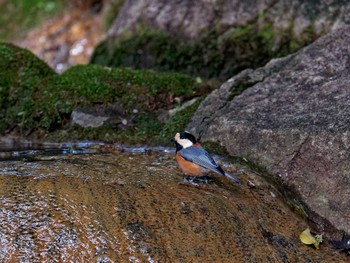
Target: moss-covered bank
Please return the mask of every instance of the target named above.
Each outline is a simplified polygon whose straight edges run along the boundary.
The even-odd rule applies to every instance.
[[[36,57],[30,52],[28,50],[22,49],[10,44],[0,44],[0,116],[1,120],[0,125],[0,132],[16,124],[21,127],[23,122],[35,103],[32,98],[35,92],[45,79],[56,75],[52,69],[42,61]]]
[[[149,70],[134,70],[126,68],[117,68],[113,69],[95,65],[84,65],[76,66],[59,75],[55,73],[43,62],[28,51],[8,44],[0,44],[0,115],[2,119],[0,126],[0,132],[4,133],[13,130],[18,130],[23,136],[33,133],[40,136],[46,136],[50,133],[50,138],[63,140],[70,139],[96,139],[128,143],[164,142],[176,131],[185,127],[199,103],[198,102],[179,112],[169,120],[165,118],[159,118],[159,114],[177,106],[179,100],[184,101],[194,97],[200,97],[208,89],[198,85],[194,79],[181,73],[159,73]],[[73,109],[77,107],[101,107],[111,104],[118,104],[122,110],[124,115],[132,120],[132,124],[122,129],[112,125],[103,126],[97,129],[87,129],[71,126],[70,119]]]
[[[211,29],[206,32],[198,39],[185,39],[180,35],[155,29],[140,27],[132,34],[128,31],[117,38],[108,39],[100,44],[96,49],[91,59],[92,63],[113,67],[126,66],[138,69],[143,68],[149,68],[161,71],[171,71],[182,72],[194,76],[200,76],[208,78],[217,78],[221,80],[225,80],[242,70],[248,68],[256,68],[262,66],[272,58],[284,56],[294,52],[313,41],[316,37],[313,33],[312,28],[308,29],[298,38],[293,37],[292,29],[294,24],[291,24],[289,32],[281,32],[277,33],[272,23],[266,22],[262,24],[257,22],[255,23],[233,28],[227,30]]]

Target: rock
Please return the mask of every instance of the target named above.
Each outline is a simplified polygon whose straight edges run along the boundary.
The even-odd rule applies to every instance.
[[[304,1],[298,0],[288,1],[284,0],[250,1],[187,0],[183,1],[155,0],[140,0],[136,1],[126,0],[109,31],[106,39],[95,49],[91,59],[92,63],[115,67],[124,66],[136,68],[150,68],[161,71],[180,71],[191,75],[218,79],[223,82],[244,69],[261,67],[273,58],[286,56],[313,42],[322,35],[349,22],[347,16],[350,5],[347,1]]]
[[[0,261],[19,262],[25,260],[36,263],[39,254],[41,262],[223,262],[324,262],[346,262],[348,256],[344,253],[336,253],[330,243],[323,243],[317,251],[302,244],[298,238],[299,233],[307,227],[305,221],[293,213],[282,201],[278,192],[262,178],[258,178],[252,172],[240,176],[242,184],[233,183],[230,179],[213,175],[211,183],[196,187],[182,182],[182,175],[178,168],[173,154],[168,155],[147,149],[140,152],[140,148],[118,151],[108,148],[109,153],[100,154],[34,155],[27,161],[24,156],[0,161],[0,214],[1,232],[0,246],[2,250]],[[256,185],[254,189],[247,187],[246,180],[254,181]],[[226,163],[225,169],[234,171],[234,168]],[[270,192],[274,192],[276,196],[272,197]]]
[[[113,104],[106,105],[98,105],[93,107],[85,108],[76,108],[72,111],[71,116],[71,123],[76,124],[82,127],[87,128],[91,127],[92,128],[96,128],[105,125],[109,124],[116,127],[118,124],[119,128],[125,128],[128,126],[132,126],[132,120],[127,118],[123,111],[125,111],[121,105]]]
[[[190,106],[194,104],[198,99],[199,98],[194,98],[192,99],[188,101],[187,101],[180,106],[169,110],[169,117],[175,116],[174,115],[178,112],[184,110],[185,108]]]
[[[97,116],[89,114],[87,114],[83,112],[75,110],[74,109],[71,115],[72,123],[73,124],[77,124],[85,128],[92,127],[96,128],[97,127],[103,126],[106,120],[108,120],[108,117],[104,116]]]
[[[329,34],[295,54],[279,60],[273,60],[264,67],[256,70],[246,70],[226,82],[203,101],[189,125],[188,129],[201,137],[202,142],[214,141],[225,147],[231,155],[243,157],[264,169],[278,181],[282,187],[286,189],[289,201],[296,207],[302,208],[311,221],[315,223],[320,231],[333,235],[338,229],[350,234],[350,222],[348,217],[350,194],[349,186],[350,180],[350,92],[349,65],[350,44],[350,27],[346,26]]]
[[[347,24],[347,13],[350,8],[350,4],[346,2],[341,3],[334,1],[333,3],[318,1],[309,1],[295,0],[291,1],[281,0],[276,1],[274,0],[242,1],[236,0],[232,1],[204,0],[171,1],[167,0],[141,0],[137,1],[127,0],[121,10],[109,31],[109,36],[117,36],[122,34],[127,29],[134,29],[140,23],[149,27],[160,29],[174,33],[180,32],[190,38],[196,38],[205,33],[212,25],[215,20],[215,26],[227,29],[231,27],[235,27],[250,24],[258,19],[271,22],[276,26],[276,30],[281,31],[289,30],[293,34],[300,36],[303,32],[311,27],[318,35],[328,31],[335,27]],[[309,14],[312,9],[312,15]]]

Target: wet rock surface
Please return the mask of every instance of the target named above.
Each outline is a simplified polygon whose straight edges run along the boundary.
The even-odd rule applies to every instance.
[[[0,261],[5,262],[29,261],[34,262],[55,261],[66,262],[70,261],[105,262],[182,262],[198,261],[223,262],[346,262],[348,256],[331,248],[327,241],[318,250],[302,245],[298,238],[299,233],[307,227],[307,223],[294,214],[281,200],[277,190],[254,173],[239,173],[242,184],[235,184],[227,178],[214,176],[210,184],[197,186],[182,183],[182,177],[172,154],[148,151],[119,151],[112,147],[103,154],[36,156],[30,159],[4,160],[0,162],[0,245],[1,249]],[[235,167],[222,161],[226,170],[234,173]],[[253,181],[255,186],[247,186],[248,180]]]
[[[350,234],[350,227],[348,214],[350,194],[349,189],[349,120],[350,108],[349,77],[350,27],[345,27],[331,33],[294,55],[270,62],[266,66],[255,71],[249,70],[243,72],[231,79],[214,92],[201,104],[189,126],[190,130],[199,135],[203,141],[214,140],[225,146],[231,155],[243,157],[261,166],[281,182],[288,189],[294,191],[303,205],[306,213],[321,231],[325,231],[331,236],[336,232],[331,226]]]

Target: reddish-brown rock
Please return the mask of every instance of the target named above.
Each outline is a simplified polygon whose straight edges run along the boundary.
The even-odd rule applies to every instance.
[[[260,262],[346,262],[347,258],[346,253],[337,253],[327,241],[317,250],[302,244],[297,236],[308,226],[282,202],[277,190],[272,186],[252,173],[241,174],[242,184],[236,184],[227,178],[215,176],[210,184],[197,187],[182,183],[182,177],[173,155],[168,155],[156,153],[116,152],[112,149],[113,153],[82,155],[35,156],[4,161],[0,162],[0,262],[43,262],[47,261],[70,262]],[[254,181],[255,186],[247,186],[248,180]],[[233,167],[225,165],[225,169],[234,172]]]

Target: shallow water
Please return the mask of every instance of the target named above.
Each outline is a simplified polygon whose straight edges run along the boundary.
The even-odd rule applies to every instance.
[[[214,176],[209,184],[196,187],[182,182],[182,176],[175,162],[172,149],[160,148],[126,148],[116,145],[108,145],[85,142],[72,145],[68,144],[34,147],[30,150],[22,145],[15,150],[2,150],[0,165],[0,262],[190,262],[302,262],[346,262],[347,256],[336,251],[327,243],[317,251],[300,243],[298,239],[299,233],[307,227],[307,223],[297,216],[278,198],[278,194],[273,187],[254,174],[241,172],[238,176],[242,179],[243,184],[235,184],[227,178]],[[218,160],[231,172],[235,171],[234,165]],[[252,188],[247,186],[247,180],[254,181],[256,186]]]

